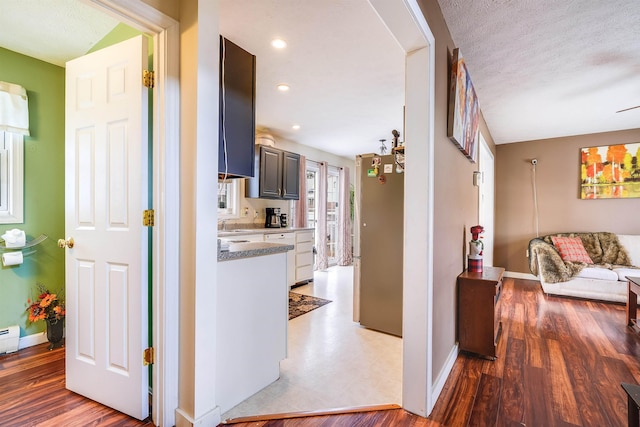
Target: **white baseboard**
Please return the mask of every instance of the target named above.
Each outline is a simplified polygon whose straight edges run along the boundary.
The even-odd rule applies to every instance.
[[[515,272],[505,271],[504,276],[505,277],[515,278],[527,280],[531,280],[538,281],[538,277],[534,275],[529,273],[525,273]]]
[[[33,346],[47,342],[46,334],[47,333],[43,332],[38,333],[22,337],[19,340],[19,350],[28,347]]]
[[[180,408],[177,408],[175,412],[176,414],[176,427],[215,427],[219,425],[221,421],[220,407],[216,406],[214,409],[203,415],[197,419],[195,419]]]
[[[439,373],[432,387],[431,397],[431,402],[429,410],[429,416],[439,396],[442,391],[451,371],[456,360],[459,352],[459,348],[457,342],[452,348],[442,369]]]

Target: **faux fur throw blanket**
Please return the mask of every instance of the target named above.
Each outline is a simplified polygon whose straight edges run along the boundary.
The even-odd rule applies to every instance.
[[[532,239],[529,243],[529,268],[534,275],[538,276],[538,259],[542,268],[542,275],[546,283],[555,283],[567,281],[580,272],[588,264],[580,262],[563,261],[558,251],[552,243],[551,235]],[[632,266],[630,259],[625,249],[619,242],[615,234],[607,232],[596,232],[594,233],[559,233],[552,236],[571,237],[580,237],[587,252],[595,265],[610,269],[614,266]]]

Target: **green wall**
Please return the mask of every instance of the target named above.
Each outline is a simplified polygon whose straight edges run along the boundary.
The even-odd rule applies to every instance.
[[[44,322],[29,324],[26,313],[27,299],[35,297],[35,283],[44,283],[51,291],[61,293],[64,289],[64,261],[65,251],[56,246],[57,239],[64,237],[64,171],[65,69],[0,47],[0,81],[18,84],[26,88],[29,99],[30,136],[25,138],[24,151],[25,165],[25,222],[21,224],[0,224],[0,236],[7,229],[19,228],[25,230],[28,240],[45,233],[49,238],[36,247],[37,253],[26,257],[22,266],[0,268],[0,328],[16,324],[20,326],[20,336],[35,334],[45,329]],[[136,36],[141,32],[120,23],[87,53],[109,46]],[[152,41],[149,37],[149,62],[152,63]],[[151,320],[151,303],[148,314]]]
[[[91,48],[87,53],[90,53],[116,44],[142,34],[142,32],[122,23],[119,23],[106,35]],[[145,36],[149,41],[149,49],[148,53],[150,57],[153,52],[153,44],[151,38],[146,35]]]
[[[24,211],[25,222],[21,224],[0,224],[0,235],[7,229],[19,228],[25,230],[28,240],[45,233],[49,238],[36,247],[37,253],[26,257],[22,265],[13,267],[0,267],[0,327],[19,324],[21,336],[33,334],[44,330],[44,321],[32,325],[28,323],[26,313],[27,299],[34,296],[36,283],[42,283],[55,292],[64,289],[64,251],[56,246],[57,239],[64,237],[64,144],[65,72],[64,68],[0,48],[0,80],[21,85],[26,88],[29,100],[30,137],[25,137],[24,151],[25,199]]]

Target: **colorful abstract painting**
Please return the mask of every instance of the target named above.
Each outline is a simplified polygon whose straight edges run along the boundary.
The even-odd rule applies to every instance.
[[[472,162],[476,162],[476,157],[478,142],[479,120],[480,119],[478,98],[477,97],[463,58],[457,48],[453,52],[449,99],[448,118],[448,130],[447,135]]]
[[[640,198],[640,143],[625,144],[593,147],[581,148],[581,199],[622,198]]]

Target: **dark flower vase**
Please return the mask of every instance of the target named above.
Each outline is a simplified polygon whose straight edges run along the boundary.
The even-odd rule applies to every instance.
[[[54,318],[50,319],[46,319],[47,329],[46,327],[47,338],[50,344],[48,348],[50,350],[57,348],[62,347],[63,343],[64,323],[64,319],[57,320]]]

